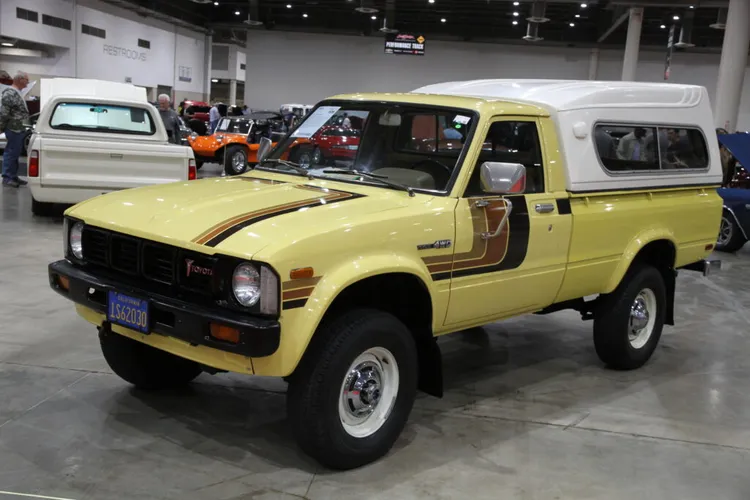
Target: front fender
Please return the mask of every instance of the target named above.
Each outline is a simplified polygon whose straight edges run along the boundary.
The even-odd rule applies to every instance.
[[[640,233],[629,242],[618,265],[612,275],[603,293],[610,293],[615,290],[620,283],[636,257],[645,246],[655,241],[664,240],[670,241],[676,250],[676,240],[673,233],[669,230],[665,228],[650,228]]]
[[[391,253],[384,253],[364,256],[344,262],[325,272],[307,301],[304,307],[288,311],[282,313],[281,323],[282,327],[280,347],[277,352],[269,357],[252,359],[255,374],[271,376],[287,376],[292,373],[301,359],[320,323],[331,305],[344,289],[355,283],[370,277],[392,273],[400,273],[411,274],[422,280],[428,291],[432,280],[424,264],[408,256]],[[436,294],[431,293],[433,311],[444,310],[447,305],[437,303]]]

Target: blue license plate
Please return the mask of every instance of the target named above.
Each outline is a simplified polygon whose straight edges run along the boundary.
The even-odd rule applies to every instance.
[[[149,333],[149,304],[147,300],[136,298],[117,292],[109,291],[108,296],[108,304],[107,317],[109,322],[145,333]]]

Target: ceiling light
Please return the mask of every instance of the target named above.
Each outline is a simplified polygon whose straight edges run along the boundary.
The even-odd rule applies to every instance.
[[[441,23],[445,23],[447,22],[446,18],[441,18]]]
[[[518,21],[514,20],[512,22],[513,25],[518,25]]]
[[[377,20],[377,16],[373,16],[375,15],[371,16],[372,21],[373,20]]]
[[[690,9],[694,9],[694,6],[692,5],[689,6]]]
[[[217,6],[220,4],[218,3],[220,2],[216,1],[212,3],[215,5],[213,6]]]
[[[673,20],[677,21],[678,20],[681,18],[677,15],[675,15],[674,17],[673,15]]]
[[[5,47],[13,47],[14,45],[13,43],[9,42],[2,42],[0,45],[4,46]]]
[[[514,17],[518,17],[519,16],[519,12],[514,12],[512,13]]]
[[[587,8],[587,4],[585,3],[581,3],[580,6],[582,8]]]
[[[435,3],[435,0],[428,0],[428,3],[433,4]]]
[[[304,18],[308,18],[308,14],[306,13],[305,13],[301,16]]]
[[[569,24],[570,27],[575,27],[575,23],[571,22]]]
[[[239,15],[242,13],[239,11],[235,11],[235,15]]]
[[[292,7],[292,5],[290,4],[288,4],[285,6],[289,9],[293,8]]]
[[[666,27],[667,26],[663,24],[659,27],[662,29],[665,29]]]
[[[518,1],[514,1],[516,2],[513,2],[514,7],[515,6],[519,6],[520,3]]]
[[[575,18],[580,18],[580,16],[581,15],[577,14],[576,13]]]
[[[211,82],[213,83],[217,83],[220,81],[217,79],[212,79]]]

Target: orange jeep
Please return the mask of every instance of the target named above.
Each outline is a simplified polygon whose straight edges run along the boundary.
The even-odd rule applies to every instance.
[[[249,166],[257,164],[257,157],[258,143],[261,137],[269,137],[274,143],[283,136],[283,118],[279,113],[262,111],[240,116],[222,118],[213,135],[201,136],[193,134],[189,137],[188,142],[194,152],[197,168],[201,168],[203,163],[218,163],[223,165],[227,175],[239,175],[248,170]]]

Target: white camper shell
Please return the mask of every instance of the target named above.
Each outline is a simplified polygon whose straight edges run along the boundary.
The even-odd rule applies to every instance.
[[[700,86],[658,83],[550,80],[477,80],[436,84],[416,89],[413,93],[448,95],[481,98],[490,101],[515,102],[534,105],[548,113],[556,123],[562,156],[564,160],[568,192],[577,193],[693,185],[720,184],[722,180],[722,169],[711,107],[706,89]],[[595,135],[597,126],[616,127],[646,127],[660,132],[654,147],[663,147],[664,143],[661,134],[671,127],[698,130],[704,137],[708,153],[708,168],[641,170],[637,171],[617,172],[606,169],[597,153]]]

